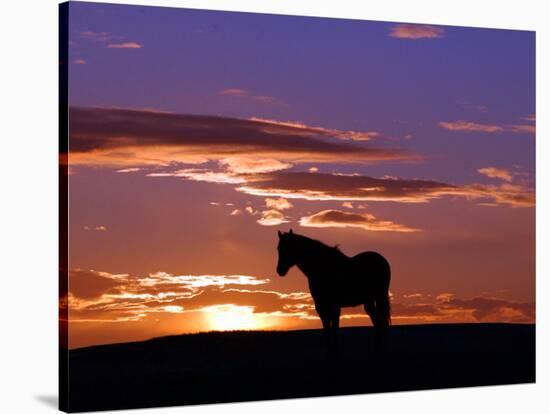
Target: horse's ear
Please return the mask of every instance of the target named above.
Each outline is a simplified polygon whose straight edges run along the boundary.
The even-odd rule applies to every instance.
[[[290,228],[289,234],[293,234],[293,230],[291,229]]]
[[[278,237],[281,238],[283,234],[279,229],[278,232]]]

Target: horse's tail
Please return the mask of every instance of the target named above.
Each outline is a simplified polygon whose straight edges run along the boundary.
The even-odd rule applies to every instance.
[[[378,316],[380,322],[385,326],[391,325],[391,307],[389,287],[391,276],[391,270],[388,262],[384,273],[384,277],[380,291],[380,292],[376,298],[376,309]]]
[[[376,300],[376,310],[378,314],[379,319],[383,325],[387,326],[391,325],[391,305],[390,301],[389,288],[379,296]]]

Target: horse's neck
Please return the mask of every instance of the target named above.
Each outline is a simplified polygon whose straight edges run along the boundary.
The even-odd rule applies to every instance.
[[[326,272],[331,268],[335,267],[339,260],[343,260],[345,256],[335,251],[328,247],[326,247],[326,251],[314,249],[304,248],[300,257],[297,263],[297,267],[310,279],[322,276]]]

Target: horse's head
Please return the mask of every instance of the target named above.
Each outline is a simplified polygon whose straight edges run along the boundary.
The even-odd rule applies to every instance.
[[[278,251],[278,256],[277,273],[282,277],[286,275],[292,266],[296,265],[295,253],[293,244],[295,238],[292,229],[287,233],[283,233],[280,231],[278,231],[279,241],[277,249]]]

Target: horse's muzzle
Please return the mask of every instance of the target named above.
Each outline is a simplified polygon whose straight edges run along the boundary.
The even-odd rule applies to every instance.
[[[281,267],[277,267],[276,272],[277,270],[277,274],[281,277],[287,276],[286,275],[288,271],[288,269],[282,269]]]

